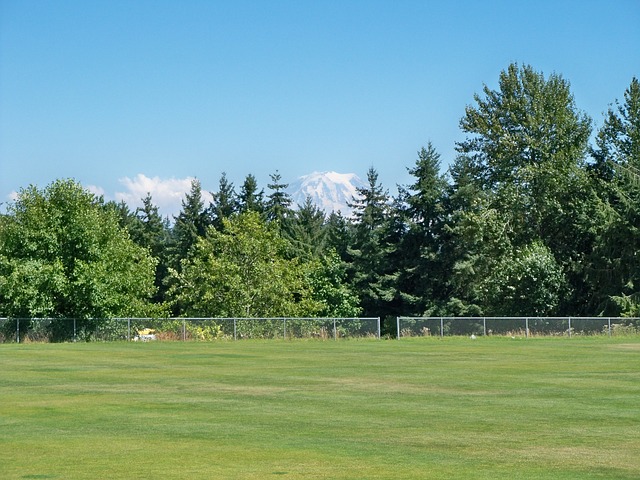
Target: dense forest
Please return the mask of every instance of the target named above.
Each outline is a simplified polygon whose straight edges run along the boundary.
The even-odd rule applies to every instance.
[[[496,91],[485,86],[466,109],[459,125],[466,138],[456,145],[457,156],[446,173],[441,170],[440,155],[430,143],[418,151],[416,161],[408,170],[413,182],[399,186],[395,197],[379,181],[374,167],[367,172],[366,185],[352,201],[353,216],[321,211],[309,201],[294,206],[279,173],[273,174],[265,192],[250,173],[239,187],[222,175],[212,201],[205,206],[199,181],[194,181],[175,219],[162,218],[149,194],[137,210],[94,196],[73,180],[57,180],[43,189],[33,186],[21,190],[0,220],[0,316],[97,318],[131,316],[259,317],[282,316],[372,316],[392,319],[399,315],[500,316],[602,315],[631,317],[640,314],[640,85],[634,77],[621,99],[611,104],[600,129],[575,104],[569,82],[556,74],[546,76],[530,67],[513,64],[500,74]]]

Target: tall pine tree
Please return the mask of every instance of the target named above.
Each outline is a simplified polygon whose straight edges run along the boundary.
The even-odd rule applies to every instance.
[[[447,183],[440,171],[440,156],[430,142],[427,147],[420,150],[414,167],[407,170],[415,178],[412,184],[400,188],[399,192],[403,210],[397,214],[405,218],[407,231],[402,237],[399,249],[398,262],[399,272],[398,285],[403,301],[403,315],[422,315],[443,300],[444,292],[442,287],[445,274],[440,254],[443,240],[442,232],[444,219],[444,199]]]
[[[245,179],[238,195],[238,208],[240,213],[255,212],[262,214],[265,209],[264,198],[264,194],[263,190],[258,190],[258,184],[256,178],[252,174],[248,174]]]
[[[640,260],[637,253],[640,249],[640,82],[634,77],[625,92],[623,104],[616,102],[615,108],[609,109],[603,126],[598,133],[594,150],[595,166],[600,178],[602,196],[606,219],[591,258],[589,272],[589,282],[591,286],[596,312],[611,315],[640,316]]]
[[[356,189],[357,195],[349,206],[353,209],[355,227],[352,247],[348,250],[351,266],[350,270],[352,282],[355,290],[360,295],[364,316],[380,316],[383,320],[383,329],[388,333],[392,327],[389,317],[396,313],[394,309],[394,301],[396,297],[395,281],[393,265],[388,264],[395,247],[388,240],[390,229],[390,223],[388,219],[390,211],[389,203],[390,199],[388,193],[378,181],[378,173],[372,166],[367,173],[367,186]]]
[[[277,170],[275,173],[270,175],[271,183],[266,186],[272,191],[268,196],[266,215],[268,221],[278,223],[281,227],[291,214],[291,207],[292,201],[290,196],[286,191],[288,184],[282,182],[282,178]]]
[[[198,239],[205,236],[207,227],[211,224],[210,218],[205,210],[200,181],[194,178],[191,183],[191,188],[189,192],[182,201],[182,208],[175,221],[172,231],[173,242],[172,255],[172,266],[179,270],[181,260],[186,259]]]
[[[223,172],[220,178],[219,183],[218,191],[212,194],[212,202],[209,208],[209,215],[213,225],[217,230],[221,230],[223,227],[223,220],[230,217],[239,210],[239,206],[235,191],[234,185],[227,179],[226,172]]]

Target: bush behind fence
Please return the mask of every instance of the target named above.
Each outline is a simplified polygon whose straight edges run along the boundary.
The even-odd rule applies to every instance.
[[[98,319],[48,318],[0,318],[0,343],[15,342],[122,341],[212,341],[216,340],[316,338],[321,339],[330,339],[367,337],[380,338],[380,318],[361,318],[120,318]]]

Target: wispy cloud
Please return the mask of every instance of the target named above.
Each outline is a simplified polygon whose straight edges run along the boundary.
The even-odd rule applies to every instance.
[[[86,184],[85,189],[97,196],[105,196],[105,190],[101,187],[94,185],[87,185]]]
[[[145,175],[140,173],[133,178],[125,177],[119,179],[119,183],[125,188],[125,191],[119,191],[115,193],[115,197],[116,201],[124,201],[133,209],[142,205],[142,200],[148,193],[151,194],[153,202],[159,208],[161,215],[171,217],[180,213],[182,199],[190,190],[193,177],[163,179],[157,176],[150,178]],[[206,207],[212,199],[210,193],[203,189],[202,195]]]
[[[18,192],[14,190],[15,191],[11,191],[8,195],[7,194],[4,200],[0,198],[0,214],[4,214],[7,212],[7,208],[8,204],[14,202],[18,197]]]

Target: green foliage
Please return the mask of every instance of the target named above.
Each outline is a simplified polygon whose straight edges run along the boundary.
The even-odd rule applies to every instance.
[[[15,203],[9,207],[9,214],[0,218],[0,315],[19,317],[73,317],[82,319],[132,315],[145,315],[150,309],[149,300],[154,291],[153,284],[155,261],[145,249],[134,244],[126,231],[120,228],[115,214],[102,206],[93,196],[72,180],[58,180],[42,190],[32,187],[21,190]]]
[[[283,226],[282,232],[284,236],[292,246],[292,255],[306,261],[307,260],[320,257],[323,253],[326,247],[327,230],[325,227],[325,216],[324,212],[314,205],[308,196],[303,205],[298,205],[298,207],[290,216]]]
[[[358,297],[346,282],[346,266],[340,259],[335,251],[329,251],[322,258],[307,265],[309,285],[312,297],[321,306],[315,314],[320,317],[342,317],[347,318],[359,316],[362,311]]]
[[[356,189],[358,196],[351,205],[354,217],[353,243],[347,251],[350,261],[350,273],[354,290],[360,295],[364,316],[385,317],[394,314],[393,305],[397,292],[395,287],[396,273],[391,258],[395,250],[396,245],[390,241],[393,234],[394,223],[390,212],[388,192],[378,182],[378,173],[374,168],[370,168],[367,174],[368,186]]]
[[[209,208],[210,214],[214,227],[220,230],[223,228],[223,220],[230,217],[237,212],[239,208],[233,183],[229,182],[224,171],[219,181],[219,186],[218,191],[212,194],[213,198],[213,201]]]
[[[512,316],[550,316],[556,311],[561,299],[568,289],[561,267],[556,261],[549,249],[538,241],[517,250],[510,255],[503,257],[501,261],[486,279],[484,288],[486,292],[487,315]]]
[[[264,193],[262,190],[258,191],[258,185],[255,176],[249,173],[246,177],[238,196],[238,209],[240,213],[252,212],[263,213],[265,209],[264,200]]]
[[[414,182],[406,187],[400,187],[399,194],[400,203],[394,214],[405,222],[400,231],[395,263],[399,273],[397,282],[402,300],[402,315],[421,315],[427,310],[428,306],[438,302],[444,296],[442,280],[446,275],[441,254],[441,245],[443,240],[444,202],[447,183],[440,171],[440,156],[430,142],[427,147],[420,150],[414,167],[407,170],[414,178]]]
[[[267,220],[282,226],[291,213],[291,207],[292,201],[289,194],[286,191],[288,184],[282,183],[282,178],[279,172],[277,170],[275,173],[270,175],[271,183],[266,186],[272,191],[268,196],[266,211]]]
[[[153,202],[151,195],[147,194],[143,200],[142,207],[137,208],[135,214],[135,221],[131,222],[128,230],[133,241],[137,244],[148,249],[150,253],[156,261],[155,279],[154,284],[157,290],[154,296],[154,300],[156,304],[161,305],[164,301],[164,297],[166,290],[166,283],[171,259],[170,256],[170,251],[173,246],[171,239],[171,231],[168,219],[164,219],[160,216],[158,208]]]
[[[304,268],[297,259],[290,260],[284,257],[288,246],[274,228],[266,224],[256,212],[248,212],[224,221],[223,231],[209,230],[206,236],[198,241],[191,257],[183,260],[181,272],[174,271],[174,284],[168,293],[181,313],[188,316],[248,317],[310,316],[319,309],[318,303],[312,300],[310,291],[305,282]]]
[[[603,209],[605,213],[597,241],[590,259],[588,279],[597,308],[600,312],[611,315],[635,315],[639,311],[640,283],[640,260],[637,254],[640,247],[640,83],[635,77],[625,92],[623,104],[616,104],[617,108],[609,110],[602,128],[598,133],[596,142],[597,146],[593,153],[595,161],[594,167],[600,180],[601,194],[604,204]]]
[[[180,213],[175,219],[175,223],[172,230],[173,241],[172,248],[172,265],[176,268],[180,269],[180,261],[188,257],[197,241],[205,235],[208,227],[211,223],[210,218],[204,206],[202,196],[201,183],[197,180],[191,181],[191,190],[185,197],[182,202],[182,208]]]
[[[585,260],[593,248],[602,211],[595,186],[587,172],[585,160],[590,132],[590,119],[577,111],[568,83],[556,74],[545,77],[528,66],[522,67],[513,64],[499,76],[499,90],[484,89],[484,96],[475,95],[476,106],[468,106],[460,126],[469,137],[458,145],[460,156],[454,169],[460,189],[452,195],[449,230],[457,244],[452,281],[453,296],[481,306],[483,310],[493,310],[495,302],[490,302],[485,282],[494,276],[494,272],[506,265],[527,269],[527,262],[513,262],[533,245],[544,246],[548,251],[546,264],[556,275],[555,264],[561,267],[561,276],[550,280],[549,289],[563,277],[568,284],[568,288],[561,288],[557,299],[542,302],[543,295],[528,306],[548,311],[545,306],[555,305],[549,313],[576,314],[586,309],[584,279]],[[510,273],[517,278],[526,278],[528,273]],[[512,307],[502,304],[498,309],[510,311]]]
[[[511,65],[499,75],[497,89],[484,86],[459,122],[465,139],[457,144],[458,155],[446,176],[441,174],[440,156],[431,143],[419,150],[416,162],[408,171],[412,178],[393,199],[378,181],[378,173],[372,166],[367,173],[367,183],[352,200],[353,218],[333,212],[328,217],[308,199],[294,210],[280,173],[271,174],[267,199],[253,175],[247,175],[238,192],[223,172],[211,204],[205,209],[199,181],[194,180],[173,226],[160,216],[149,194],[134,213],[125,203],[106,202],[82,191],[73,181],[58,181],[43,191],[30,186],[0,219],[0,315],[75,316],[86,320],[83,331],[93,330],[88,318],[143,312],[163,316],[169,299],[174,314],[198,316],[368,316],[392,319],[398,315],[637,315],[640,308],[640,82],[634,77],[621,102],[614,102],[590,149],[591,120],[577,109],[568,82],[556,73],[546,76],[529,66]],[[145,276],[155,263],[155,279],[152,286]],[[250,327],[256,336],[262,327],[254,322]],[[383,321],[383,329],[392,330],[396,324]],[[594,162],[586,163],[589,151]]]

